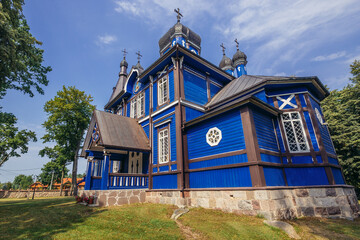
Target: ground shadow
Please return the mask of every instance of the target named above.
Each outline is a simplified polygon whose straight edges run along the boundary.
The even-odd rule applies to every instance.
[[[76,204],[72,197],[65,197],[63,198],[35,199],[33,200],[12,200],[0,201],[0,225],[1,239],[52,239],[54,235],[62,232],[66,232],[77,227],[81,223],[87,219],[99,214],[104,211],[108,211],[105,209],[99,209],[87,207],[82,205]]]

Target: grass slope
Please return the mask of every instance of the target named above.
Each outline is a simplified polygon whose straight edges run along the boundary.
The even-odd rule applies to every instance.
[[[289,239],[285,233],[277,229],[263,224],[263,219],[255,217],[237,215],[214,210],[209,210],[198,208],[191,209],[190,212],[178,219],[178,224],[169,219],[175,208],[174,206],[155,204],[138,204],[107,208],[92,208],[75,204],[73,198],[64,197],[62,198],[51,198],[30,200],[22,199],[0,199],[0,239],[186,239],[191,239],[195,237],[201,239]],[[293,225],[303,239],[360,239],[360,219],[353,221],[310,218],[305,218],[288,222]]]

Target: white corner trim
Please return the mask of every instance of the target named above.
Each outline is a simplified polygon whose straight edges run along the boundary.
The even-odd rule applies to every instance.
[[[198,110],[202,112],[205,112],[205,108],[199,105],[191,103],[191,102],[181,99],[180,98],[180,103],[185,106]]]
[[[173,102],[167,106],[162,108],[151,114],[151,117],[153,117],[166,110],[172,107],[178,103],[179,101],[177,100]]]
[[[171,122],[172,120],[172,118],[171,118],[169,119],[168,119],[154,125],[154,128],[158,128],[160,126]]]

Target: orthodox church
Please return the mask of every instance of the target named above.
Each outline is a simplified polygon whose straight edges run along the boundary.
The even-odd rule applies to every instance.
[[[329,93],[317,76],[303,77],[288,77],[247,75],[247,55],[239,49],[238,43],[235,39],[237,49],[232,58],[226,56],[223,44],[223,56],[218,66],[201,57],[201,37],[180,22],[181,13],[177,10],[178,17],[177,22],[158,42],[160,57],[145,69],[141,65],[139,51],[137,64],[129,69],[125,56],[120,64],[119,78],[103,111],[94,110],[81,155],[88,160],[84,192],[97,192],[100,196],[102,191],[140,190],[146,193],[139,201],[155,202],[216,208],[231,208],[230,210],[267,211],[264,203],[272,201],[271,194],[275,191],[290,192],[288,197],[284,192],[282,199],[290,199],[292,195],[296,202],[299,197],[311,198],[314,191],[326,198],[332,197],[349,196],[354,198],[355,194],[351,186],[346,185],[320,104]],[[316,212],[316,208],[322,207],[320,203],[307,206],[287,202],[282,208],[274,207],[273,217],[287,218],[306,214],[307,209],[299,212],[300,208],[312,208],[313,215],[354,215],[357,204],[349,201],[348,212],[342,210],[340,205],[333,204],[323,213]],[[250,206],[245,206],[242,200],[250,202]],[[230,206],[233,201],[237,201],[235,207]],[[246,198],[238,197],[245,192]],[[222,198],[222,205],[216,201]],[[105,205],[111,205],[107,199]]]

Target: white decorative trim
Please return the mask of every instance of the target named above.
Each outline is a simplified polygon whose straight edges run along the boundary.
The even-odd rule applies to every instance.
[[[174,70],[176,70],[176,59],[173,57],[171,57],[172,62],[174,67]]]
[[[214,127],[209,129],[206,135],[206,141],[209,145],[213,147],[213,146],[217,146],[220,142],[222,138],[222,134],[221,130],[216,127]]]
[[[319,122],[323,125],[324,125],[324,121],[322,117],[320,112],[319,112],[318,108],[315,107],[315,114]]]
[[[180,101],[177,100],[173,102],[165,107],[162,108],[151,114],[151,117],[153,117],[162,112],[170,108],[175,105]]]
[[[133,73],[133,72],[137,72],[137,76],[138,76],[140,75],[138,70],[134,68],[132,68],[131,71],[128,76],[124,87],[123,89],[125,90],[125,93],[127,88],[128,82],[130,78]],[[137,78],[139,77],[135,77]]]
[[[171,122],[172,121],[171,117],[170,119],[168,119],[159,123],[155,124],[154,127],[154,128],[158,128],[160,126]]]
[[[199,105],[194,104],[188,101],[180,99],[180,103],[185,106],[198,110],[202,112],[205,112],[205,108]]]
[[[147,117],[143,118],[137,122],[140,124],[149,119],[149,114]]]
[[[291,94],[287,99],[283,99],[282,97],[277,96],[276,98],[284,103],[282,103],[282,105],[278,108],[281,110],[288,105],[292,106],[293,108],[297,108],[298,106],[292,103],[291,104],[291,100],[295,97],[295,94]]]

